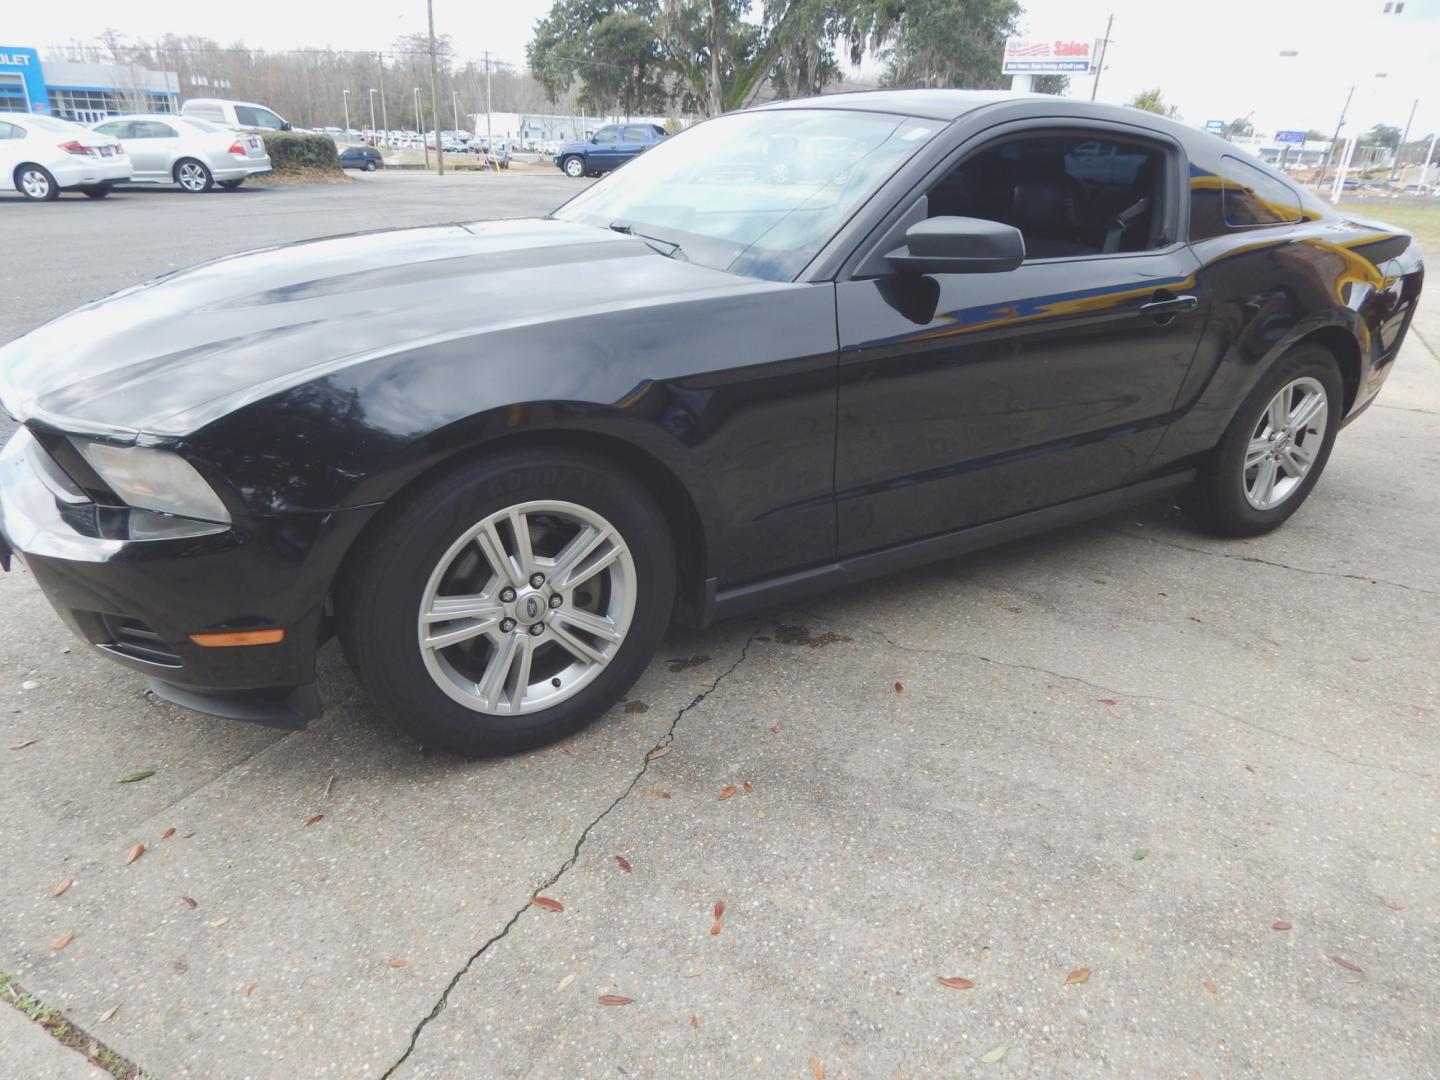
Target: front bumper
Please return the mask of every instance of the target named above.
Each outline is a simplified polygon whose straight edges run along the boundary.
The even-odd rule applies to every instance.
[[[63,500],[43,479],[37,465],[45,450],[23,428],[0,455],[0,554],[11,548],[25,563],[53,607],[75,634],[112,660],[172,687],[191,691],[186,706],[241,719],[262,719],[222,707],[220,697],[249,700],[282,700],[294,689],[313,684],[315,652],[322,639],[326,597],[343,555],[373,510],[291,513],[267,519],[245,519],[203,535],[141,539],[125,538],[129,509]],[[190,635],[282,627],[285,638],[276,644],[215,647],[198,645]]]

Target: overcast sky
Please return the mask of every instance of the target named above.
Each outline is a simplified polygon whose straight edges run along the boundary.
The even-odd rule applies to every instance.
[[[1099,98],[1123,102],[1142,89],[1157,86],[1188,122],[1234,118],[1251,114],[1259,132],[1285,128],[1333,130],[1350,83],[1358,86],[1350,117],[1361,130],[1380,120],[1403,128],[1413,98],[1428,95],[1417,112],[1412,138],[1440,127],[1440,0],[1408,0],[1402,15],[1382,15],[1383,0],[1210,0],[1202,5],[1165,0],[1027,0],[1022,30],[1039,37],[1094,38],[1102,35],[1108,13],[1116,16]],[[171,30],[275,49],[328,45],[344,49],[382,49],[398,35],[425,29],[425,8],[422,2],[336,6],[280,0],[251,0],[230,4],[198,4],[191,0],[68,0],[56,5],[8,3],[0,27],[0,44],[43,48],[113,27],[131,36],[152,37]],[[462,57],[478,57],[487,49],[506,63],[521,66],[533,24],[549,10],[549,0],[434,0],[437,31],[451,35]],[[1071,93],[1089,97],[1091,78],[1073,78]],[[1281,58],[1281,50],[1296,50],[1298,57]]]

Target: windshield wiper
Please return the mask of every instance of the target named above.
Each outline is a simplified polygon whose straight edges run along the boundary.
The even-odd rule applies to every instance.
[[[641,239],[645,242],[654,250],[668,258],[676,258],[682,261],[689,261],[679,244],[657,237],[638,232],[634,227],[620,222],[611,222],[608,227],[614,231]]]

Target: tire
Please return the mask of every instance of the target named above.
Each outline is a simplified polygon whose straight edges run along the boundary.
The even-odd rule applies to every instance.
[[[571,154],[563,159],[561,167],[565,174],[573,179],[585,178],[587,172],[585,162],[581,156]]]
[[[24,163],[17,167],[13,177],[17,191],[31,201],[53,201],[59,198],[60,189],[53,175],[42,166],[32,163]]]
[[[229,190],[234,190],[240,187],[244,182],[244,178],[221,181],[217,183],[222,189]]]
[[[570,734],[602,715],[646,668],[669,622],[675,591],[675,553],[664,514],[642,485],[603,458],[559,450],[521,449],[457,467],[412,495],[395,501],[349,562],[335,592],[339,634],[346,656],[377,710],[423,744],[467,756],[490,756],[534,748]],[[583,548],[582,530],[609,525],[619,540],[612,561],[574,587],[564,584],[571,575],[544,562],[529,565],[555,575],[537,587],[524,573],[501,579],[498,556],[485,556],[481,528],[494,519],[490,541],[508,556],[519,550],[509,521],[516,508],[524,508],[525,532],[541,560],[574,541],[572,552]],[[422,619],[422,611],[437,611],[445,599],[471,598],[485,610],[474,615]],[[593,619],[619,641],[575,631],[573,619]],[[458,635],[451,645],[426,649],[421,635]],[[506,673],[503,681],[491,676],[493,664],[512,647],[518,659],[494,669]],[[610,540],[593,548],[595,560],[612,554]],[[584,649],[609,652],[600,663],[584,658]],[[519,691],[520,673],[528,674],[526,691]]]
[[[1241,537],[1259,535],[1278,527],[1298,509],[1318,481],[1328,461],[1341,420],[1344,388],[1335,356],[1324,346],[1301,344],[1282,355],[1249,394],[1197,476],[1196,481],[1178,500],[1182,508],[1200,527],[1222,536]],[[1299,410],[1317,410],[1294,432],[1288,422],[1275,423],[1277,419],[1291,420]],[[1313,396],[1318,393],[1324,398],[1317,403]]]
[[[172,171],[173,179],[185,191],[192,194],[199,194],[210,190],[214,183],[213,177],[208,167],[203,163],[193,158],[185,158],[177,162]]]
[[[378,167],[377,163],[372,159],[367,159],[364,164],[363,171],[370,172],[376,171]]]
[[[111,192],[111,188],[107,185],[88,185],[79,189],[88,197],[94,199],[102,199],[108,196]]]

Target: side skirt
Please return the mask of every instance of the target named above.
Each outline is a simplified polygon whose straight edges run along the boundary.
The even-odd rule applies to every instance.
[[[1187,470],[1004,519],[837,560],[811,568],[726,589],[718,589],[715,579],[707,580],[706,597],[699,626],[775,606],[811,594],[954,557],[1175,494],[1193,481],[1195,470]]]

